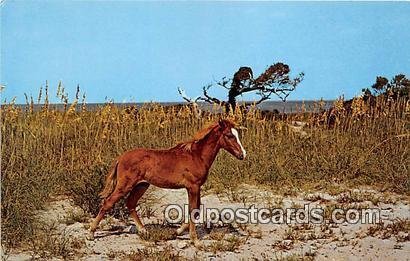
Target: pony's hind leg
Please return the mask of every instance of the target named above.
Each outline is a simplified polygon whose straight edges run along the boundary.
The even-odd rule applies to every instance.
[[[130,213],[130,215],[133,219],[136,225],[137,229],[139,233],[147,233],[147,232],[136,211],[136,208],[138,201],[143,195],[149,187],[150,184],[146,182],[142,182],[142,183],[137,184],[132,190],[126,200],[126,205]]]
[[[118,183],[114,190],[107,198],[103,199],[102,206],[101,206],[98,214],[92,223],[90,227],[90,232],[89,239],[92,240],[94,239],[94,233],[96,230],[99,224],[107,212],[113,207],[115,203],[130,191],[132,187],[127,186],[127,184],[120,184]]]

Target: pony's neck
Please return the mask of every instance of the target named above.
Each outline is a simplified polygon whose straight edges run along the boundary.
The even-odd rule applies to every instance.
[[[214,133],[214,131],[210,132],[205,138],[201,140],[197,143],[199,155],[204,162],[207,170],[209,170],[209,169],[214,161],[220,149],[219,141],[220,135],[219,133]]]

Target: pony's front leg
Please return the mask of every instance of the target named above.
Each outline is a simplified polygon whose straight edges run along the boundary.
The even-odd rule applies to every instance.
[[[193,218],[197,218],[192,216],[192,214],[195,209],[199,209],[200,205],[199,206],[200,199],[199,201],[200,195],[200,187],[196,185],[192,187],[187,189],[188,190],[189,208],[189,230],[190,238],[196,247],[201,247],[202,245],[200,241],[198,240],[198,236],[196,230],[196,225],[193,221]]]
[[[178,235],[182,235],[184,232],[185,231],[189,228],[189,221],[188,223],[184,223],[178,228],[176,232],[177,234]],[[196,198],[196,205],[199,210],[199,208],[201,203],[200,202],[200,189],[198,189],[198,192]],[[195,219],[197,216],[196,214]],[[189,191],[188,194],[189,196]]]

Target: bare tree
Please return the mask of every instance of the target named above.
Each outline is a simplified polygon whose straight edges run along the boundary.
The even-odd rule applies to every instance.
[[[227,112],[236,108],[236,101],[237,97],[246,93],[255,92],[259,97],[259,99],[255,101],[255,104],[259,104],[264,101],[270,99],[274,95],[285,101],[291,92],[295,90],[298,84],[303,80],[304,74],[303,72],[298,74],[295,78],[290,78],[290,70],[289,66],[283,63],[275,63],[267,68],[260,76],[254,79],[252,69],[249,67],[240,67],[239,69],[234,75],[232,79],[224,77],[221,80],[203,87],[202,95],[193,100],[183,98],[189,102],[194,102],[201,101],[213,104],[218,104],[226,107]],[[225,88],[228,92],[228,97],[227,101],[221,100],[209,94],[209,90],[215,86]],[[179,89],[180,93],[181,95],[181,89]]]
[[[192,106],[193,114],[194,112],[195,117],[200,118],[202,112],[199,107],[197,103],[198,99],[199,98],[193,99],[191,98],[186,95],[185,91],[180,88],[178,88],[178,91],[182,98],[186,101],[187,101],[190,106]]]

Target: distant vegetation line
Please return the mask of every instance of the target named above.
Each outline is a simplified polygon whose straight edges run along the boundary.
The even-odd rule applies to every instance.
[[[282,113],[300,112],[304,107],[303,111],[308,112],[313,112],[315,108],[315,104],[317,104],[320,100],[292,100],[284,102],[280,101],[267,101],[258,105],[257,104],[257,108],[264,111],[272,111],[276,110]],[[134,102],[118,103],[114,102],[113,105],[120,107],[128,107],[133,106],[137,108],[140,108],[144,106],[149,106],[153,104],[164,106],[175,106],[188,105],[188,102]],[[107,103],[85,103],[85,104],[89,110],[95,110],[104,106]],[[211,111],[213,106],[205,102],[199,102],[198,104],[201,109]],[[48,106],[59,111],[64,109],[64,103],[52,103]],[[324,102],[323,109],[330,109],[335,100],[322,100]],[[37,111],[44,107],[44,104],[34,104],[33,109]],[[16,106],[25,108],[23,107],[29,106],[26,104],[16,104]],[[245,104],[251,104],[251,101],[246,101],[238,104],[238,105]],[[79,108],[83,105],[77,103],[77,108]]]

